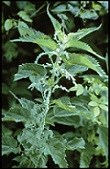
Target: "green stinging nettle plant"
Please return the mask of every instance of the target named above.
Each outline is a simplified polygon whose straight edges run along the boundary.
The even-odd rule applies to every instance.
[[[27,63],[20,65],[18,71],[15,75],[14,80],[15,81],[28,77],[31,83],[28,88],[32,90],[35,89],[41,93],[41,98],[38,98],[33,101],[23,98],[19,98],[12,93],[19,103],[17,107],[13,107],[5,114],[3,114],[3,121],[7,121],[22,122],[24,127],[23,129],[19,130],[15,134],[10,130],[3,126],[2,154],[5,155],[12,153],[16,154],[16,157],[12,159],[19,164],[13,167],[19,168],[25,167],[30,168],[46,168],[47,166],[48,158],[51,157],[54,163],[61,168],[69,168],[70,166],[67,156],[67,153],[76,151],[80,154],[78,158],[80,168],[85,168],[89,167],[93,157],[104,156],[104,162],[97,161],[97,167],[101,166],[108,167],[108,129],[107,94],[108,90],[107,83],[107,76],[94,56],[103,60],[106,60],[99,55],[87,44],[80,40],[85,36],[99,29],[102,26],[80,29],[74,33],[70,33],[66,35],[62,25],[52,16],[47,7],[47,13],[53,25],[55,32],[53,39],[49,36],[39,31],[36,31],[19,21],[18,28],[21,38],[10,41],[17,42],[31,42],[40,46],[43,52],[38,55],[34,63]],[[51,130],[51,126],[55,126],[56,123],[63,125],[72,126],[77,130],[71,131],[61,134],[57,131]],[[74,85],[68,89],[60,84],[60,80],[64,77]],[[58,89],[65,91],[68,94],[59,98],[55,99],[53,95]],[[42,64],[39,63],[39,59],[44,56],[48,56],[48,63]],[[76,76],[84,79],[82,84],[77,83]],[[87,74],[86,72],[89,68],[90,69],[97,73],[91,74]],[[71,97],[67,95],[71,92],[76,92],[75,96]],[[68,49],[78,49],[73,51]],[[74,159],[73,160],[72,164],[74,167]]]

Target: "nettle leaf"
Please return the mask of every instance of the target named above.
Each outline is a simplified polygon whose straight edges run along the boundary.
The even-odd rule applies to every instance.
[[[3,121],[8,121],[23,122],[25,123],[30,120],[30,112],[27,110],[21,107],[14,107],[10,108],[10,109],[5,115],[3,119]]]
[[[30,77],[33,75],[41,77],[45,75],[46,73],[46,71],[44,67],[38,64],[31,63],[27,63],[25,64],[19,65],[19,70],[18,71],[15,75],[14,80],[15,81],[25,78]]]
[[[19,154],[20,148],[21,147],[17,147],[17,142],[12,136],[4,134],[2,137],[2,155],[7,155],[11,153],[17,154],[18,152]]]
[[[22,35],[22,37],[27,35],[28,33],[29,35],[29,29],[28,32],[26,28],[29,28],[27,24],[26,23],[22,21],[18,21],[18,30],[20,34],[21,37]]]
[[[23,20],[28,22],[32,22],[32,20],[29,16],[25,11],[20,11],[19,13],[18,11],[18,16],[22,18]]]
[[[24,98],[20,98],[22,99],[19,99],[19,101],[22,107],[28,110],[29,111],[31,111],[33,108],[35,104],[33,101],[28,100]]]
[[[54,117],[54,122],[56,122],[56,123],[65,125],[70,126],[74,126],[76,128],[80,126],[83,126],[82,121],[81,121],[79,116],[77,115],[73,115],[75,116],[61,117]]]
[[[69,91],[76,91],[76,96],[77,96],[81,95],[84,91],[84,87],[80,84],[76,84],[75,86],[70,88]]]
[[[12,135],[12,129],[11,131],[8,127],[7,129],[3,124],[2,127],[2,131],[3,135],[7,135],[8,136]]]
[[[81,73],[87,71],[89,69],[85,66],[79,65],[74,65],[70,66],[67,66],[67,69],[70,74],[74,76],[78,74],[79,73]]]
[[[77,32],[73,33],[69,33],[67,37],[67,41],[74,40],[79,40],[91,33],[95,31],[100,29],[101,25],[99,27],[95,27],[87,28],[79,29]]]
[[[76,137],[71,140],[67,142],[67,148],[68,150],[72,150],[72,151],[76,149],[78,150],[81,149],[85,149],[85,141],[82,137],[80,138]]]
[[[52,102],[54,103],[59,107],[67,111],[69,111],[73,112],[75,110],[75,106],[72,106],[70,102],[69,103],[69,98],[67,97],[68,100],[66,102],[65,98],[61,97],[63,98],[55,100]]]
[[[80,13],[79,14],[82,19],[91,19],[96,20],[99,16],[95,10],[93,9],[86,10],[88,9],[80,11]]]
[[[69,54],[69,59],[68,59],[64,56],[62,56],[63,61],[67,64],[69,65],[73,65],[76,64],[85,66],[97,72],[101,77],[106,76],[106,75],[104,71],[99,64],[97,60],[90,56],[86,54],[80,54],[73,53]]]
[[[80,152],[81,153],[80,158],[80,168],[88,168],[90,164],[92,158],[95,151],[95,147],[91,144],[87,143],[84,150],[83,148]]]
[[[6,31],[8,31],[13,27],[13,23],[12,19],[7,19],[5,22],[4,27]]]
[[[50,50],[56,50],[58,45],[57,44],[54,40],[52,40],[50,36],[46,35],[43,33],[39,31],[37,31],[32,28],[26,27],[26,24],[25,26],[22,22],[21,24],[22,21],[20,21],[18,26],[19,30],[20,33],[22,37],[21,37],[18,39],[11,40],[11,42],[29,42],[37,44],[44,50],[44,47],[48,48]]]
[[[107,159],[108,159],[108,128],[103,126],[100,126],[98,129],[99,138],[98,143],[98,147],[103,149],[103,152]]]
[[[62,139],[64,138],[58,137],[59,138],[55,137],[57,138],[53,137],[55,138],[50,138],[46,147],[46,154],[52,155],[51,156],[52,158],[55,164],[56,164],[61,168],[68,168],[68,165],[66,159],[65,160],[66,155],[65,152],[66,148],[65,144],[66,146],[66,140]]]
[[[93,50],[87,43],[80,41],[72,39],[71,39],[66,43],[65,48],[66,49],[70,47],[76,48],[87,51],[88,52],[95,55],[96,56],[101,59],[106,60],[104,58],[95,52]]]
[[[62,42],[64,42],[65,37],[66,39],[66,34],[60,29],[62,28],[61,23],[60,23],[50,14],[49,9],[49,4],[47,8],[47,13],[53,25],[55,32],[55,33],[58,37],[58,39]]]

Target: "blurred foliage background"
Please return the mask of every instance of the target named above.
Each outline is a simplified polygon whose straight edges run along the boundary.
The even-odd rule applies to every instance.
[[[108,1],[52,1],[54,2],[46,1],[2,1],[2,110],[4,114],[11,107],[17,104],[16,100],[13,97],[10,92],[11,91],[19,97],[25,97],[28,99],[32,99],[39,96],[39,92],[34,91],[34,90],[30,92],[27,88],[28,88],[29,84],[29,80],[24,80],[16,82],[13,81],[14,74],[17,72],[18,66],[23,63],[27,63],[32,62],[36,59],[36,56],[42,51],[37,45],[29,43],[13,43],[9,41],[19,37],[18,26],[19,23],[25,24],[48,35],[52,36],[54,31],[51,23],[48,17],[46,12],[47,4],[50,3],[50,10],[53,15],[61,22],[66,29],[67,33],[76,31],[81,28],[85,28],[89,27],[102,25],[100,30],[84,38],[85,41],[90,44],[91,47],[98,53],[108,59]],[[3,156],[3,168],[7,168],[11,167],[13,162],[11,160],[13,154],[7,157]],[[20,123],[19,127],[12,123],[4,124],[11,129],[16,131],[16,128],[22,127]],[[106,72],[108,72],[108,60],[106,64],[100,63],[102,65]],[[46,57],[41,59],[41,63],[46,62]],[[58,95],[62,95],[63,93],[59,91]],[[66,86],[70,85],[65,81]],[[56,125],[56,130],[60,130],[59,129]],[[51,159],[50,162],[49,166],[51,166]],[[94,166],[91,164],[92,168]]]

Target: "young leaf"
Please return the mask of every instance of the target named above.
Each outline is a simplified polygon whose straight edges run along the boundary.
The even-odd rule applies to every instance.
[[[74,40],[79,40],[91,33],[95,31],[100,29],[101,25],[99,27],[95,27],[87,28],[79,29],[77,32],[73,33],[69,33],[67,37],[67,41]]]
[[[22,37],[26,36],[29,32],[29,29],[27,32],[27,28],[29,28],[27,24],[26,23],[22,21],[18,21],[18,30],[20,34],[21,38]]]
[[[29,16],[25,11],[20,11],[19,13],[18,11],[18,16],[22,18],[23,20],[28,22],[32,22],[32,20]]]
[[[46,71],[44,67],[38,64],[30,63],[25,63],[27,64],[23,64],[19,66],[19,70],[18,71],[15,75],[14,81],[21,80],[19,79],[30,77],[33,75],[41,77],[45,75],[46,73]]]
[[[49,4],[47,7],[47,13],[53,25],[56,32],[60,31],[61,29],[61,24],[50,14],[49,9]]]
[[[13,24],[12,19],[7,19],[5,22],[4,26],[6,31],[9,31],[13,26]]]
[[[69,54],[69,59],[64,58],[64,56],[62,56],[63,61],[67,64],[70,65],[78,64],[79,65],[85,66],[95,71],[102,77],[106,75],[105,73],[97,61],[97,60],[90,56],[86,54],[81,54],[71,53],[73,54]]]
[[[98,106],[98,103],[94,101],[90,101],[88,105],[90,106],[94,106],[92,107],[97,106]]]
[[[97,105],[95,108],[94,106],[94,114],[96,118],[100,113],[100,109]]]
[[[47,7],[47,13],[54,27],[55,33],[58,37],[61,42],[64,42],[64,40],[66,36],[66,34],[65,33],[61,31],[61,24],[50,14],[49,9],[49,4]]]

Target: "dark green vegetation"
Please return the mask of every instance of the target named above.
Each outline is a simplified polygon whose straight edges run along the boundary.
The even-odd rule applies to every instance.
[[[3,123],[2,130],[2,167],[5,168],[77,168],[108,168],[108,55],[107,50],[108,44],[107,40],[108,38],[108,5],[107,1],[83,1],[51,2],[50,5],[48,1],[43,2],[32,1],[3,1],[2,12],[2,28],[3,36],[2,40],[3,66],[3,76],[2,91],[3,95],[2,102],[2,119]]]

